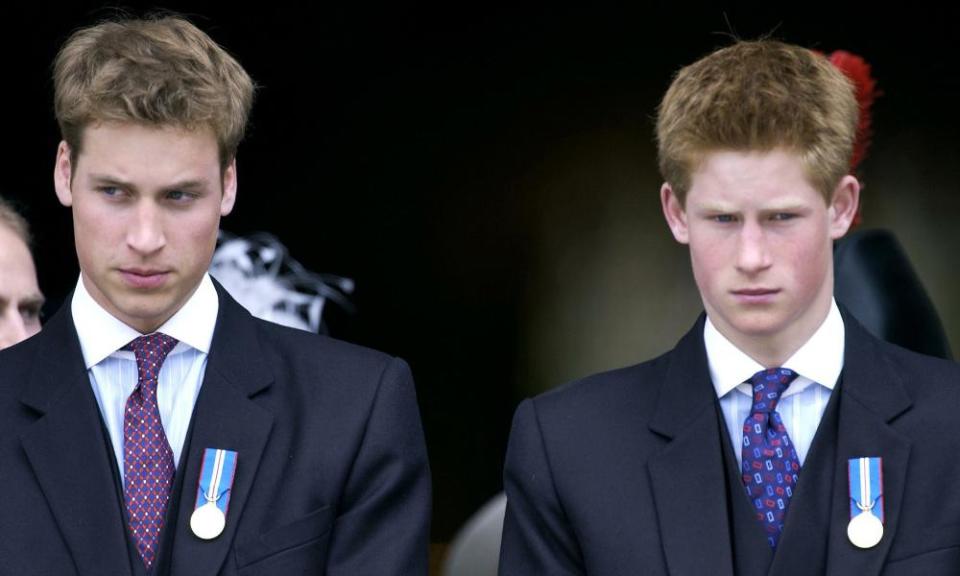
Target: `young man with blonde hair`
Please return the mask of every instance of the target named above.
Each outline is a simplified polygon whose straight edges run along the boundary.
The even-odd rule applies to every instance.
[[[0,356],[0,569],[9,574],[105,575],[192,574],[426,574],[430,501],[429,471],[411,376],[405,363],[380,353],[254,319],[207,275],[221,217],[232,211],[237,191],[236,154],[253,100],[254,85],[240,63],[184,18],[168,17],[107,22],[75,32],[62,47],[54,65],[55,105],[63,139],[57,151],[54,180],[58,200],[71,209],[81,275],[69,304],[54,316],[39,337]]]
[[[509,499],[501,558],[500,574],[679,575],[960,574],[960,540],[956,531],[960,502],[950,494],[960,478],[953,456],[960,448],[960,371],[955,364],[911,353],[873,338],[833,300],[832,242],[846,233],[857,211],[860,183],[848,173],[857,123],[857,107],[851,85],[824,57],[806,49],[773,41],[741,42],[715,52],[680,71],[662,100],[657,121],[663,213],[674,239],[689,246],[692,268],[705,310],[690,332],[667,354],[639,365],[589,377],[523,403],[517,410],[506,461],[505,488]]]
[[[40,328],[40,312],[45,299],[39,289],[34,263],[30,250],[30,234],[27,222],[6,200],[0,197],[0,349],[11,346],[39,332]]]

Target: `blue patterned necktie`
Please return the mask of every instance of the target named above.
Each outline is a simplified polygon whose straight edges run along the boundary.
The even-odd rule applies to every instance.
[[[798,375],[791,370],[783,368],[771,368],[755,373],[749,381],[753,388],[753,403],[750,414],[744,422],[742,452],[742,478],[747,494],[764,529],[771,548],[775,549],[783,529],[784,520],[795,489],[800,469],[799,459],[778,412],[776,408],[782,394]]]
[[[165,515],[174,473],[173,454],[162,426],[157,401],[158,375],[164,360],[177,343],[176,339],[160,333],[154,333],[134,340],[123,349],[134,351],[138,369],[138,385],[127,399],[124,417],[124,458],[125,502],[128,514],[128,524],[136,546],[146,568],[150,569],[154,562]]]

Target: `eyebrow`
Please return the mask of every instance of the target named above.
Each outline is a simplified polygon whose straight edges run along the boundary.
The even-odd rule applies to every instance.
[[[801,204],[783,204],[783,205],[767,207],[762,208],[760,211],[765,213],[776,212],[802,212],[807,210],[810,208],[808,206]]]
[[[704,204],[688,206],[688,209],[697,213],[730,213],[739,211],[738,209],[732,206],[712,203],[704,203]]]
[[[23,307],[25,306],[30,307],[34,307],[41,308],[46,301],[44,296],[40,293],[36,293],[29,296],[20,301],[20,306]]]
[[[101,185],[112,186],[137,190],[138,188],[132,183],[109,175],[92,173],[90,178],[94,185]],[[201,179],[187,179],[163,186],[162,190],[200,190],[205,189],[208,185],[207,180]]]
[[[779,212],[799,212],[807,209],[806,205],[802,203],[785,203],[783,204],[766,206],[758,208],[757,211],[762,213]],[[705,203],[694,207],[697,211],[707,213],[729,213],[742,212],[741,208],[715,203]]]
[[[39,308],[42,307],[46,300],[44,296],[40,293],[34,293],[20,300],[18,304],[18,308],[29,307],[35,307]],[[10,300],[4,296],[0,296],[0,309],[10,304]]]

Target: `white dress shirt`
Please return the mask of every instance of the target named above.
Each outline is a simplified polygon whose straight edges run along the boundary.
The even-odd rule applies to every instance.
[[[781,366],[799,374],[783,394],[778,404],[777,409],[797,452],[800,463],[804,462],[829,399],[842,371],[844,354],[845,332],[843,321],[835,301],[832,300],[828,315],[812,337]],[[746,382],[755,373],[765,368],[739,349],[718,331],[708,317],[704,330],[704,340],[711,376],[726,423],[738,464],[742,465],[741,446],[743,438],[743,423],[750,413],[752,405],[752,386]]]
[[[158,378],[157,399],[162,425],[173,453],[174,463],[178,465],[196,399],[202,383],[219,307],[218,296],[210,278],[206,273],[196,291],[181,308],[157,330],[179,341],[162,365]],[[142,334],[114,317],[96,302],[86,289],[81,276],[73,296],[71,310],[91,384],[112,444],[123,482],[123,422],[126,400],[138,384],[137,367],[133,352],[119,350]]]

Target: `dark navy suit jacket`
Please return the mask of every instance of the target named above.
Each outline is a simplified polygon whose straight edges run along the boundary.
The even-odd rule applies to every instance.
[[[405,363],[377,352],[254,319],[218,286],[220,309],[203,382],[176,477],[183,494],[175,494],[163,536],[166,550],[159,572],[176,576],[321,574],[338,575],[427,574],[430,503],[429,470],[412,379]],[[68,306],[64,305],[37,336],[0,353],[0,575],[98,576],[131,575],[132,569],[116,475]],[[238,451],[238,464],[224,532],[213,541],[200,540],[191,533],[189,525],[204,448],[223,448]]]
[[[731,513],[742,490],[726,490],[731,476],[722,451],[731,449],[718,417],[717,398],[709,377],[701,320],[668,354],[646,363],[586,378],[522,403],[516,412],[506,460],[505,487],[509,499],[501,553],[500,575],[615,575],[728,576],[749,562],[734,557],[735,543],[745,540],[732,532]],[[952,362],[922,356],[877,340],[846,313],[845,367],[827,409],[834,425],[821,423],[801,474],[779,546],[767,572],[778,575],[960,575],[960,366]],[[845,533],[850,516],[847,459],[866,456],[882,456],[886,522],[884,537],[876,547],[864,550],[852,546]]]

